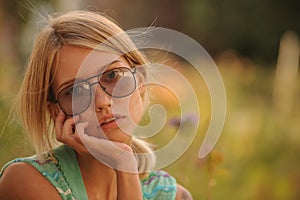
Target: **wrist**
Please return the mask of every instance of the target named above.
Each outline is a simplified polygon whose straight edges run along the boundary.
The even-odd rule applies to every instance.
[[[122,158],[122,160],[119,160],[118,164],[116,165],[115,170],[117,174],[129,173],[133,173],[137,174],[138,172],[138,163],[136,159],[133,154],[130,155]]]

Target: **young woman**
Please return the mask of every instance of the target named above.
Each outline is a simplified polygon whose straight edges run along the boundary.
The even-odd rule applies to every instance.
[[[175,179],[166,172],[151,170],[155,163],[155,158],[150,147],[146,143],[132,135],[133,129],[139,122],[142,116],[146,95],[146,88],[143,84],[146,78],[146,68],[147,60],[135,47],[127,35],[113,22],[103,15],[86,11],[73,11],[50,19],[37,36],[21,89],[20,94],[20,107],[23,121],[36,150],[36,156],[16,159],[5,165],[0,174],[0,199],[94,199],[192,199],[190,193],[183,187],[177,184]]]

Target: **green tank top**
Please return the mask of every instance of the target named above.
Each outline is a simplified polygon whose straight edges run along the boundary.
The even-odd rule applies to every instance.
[[[18,162],[24,162],[29,164],[36,168],[56,189],[63,200],[87,200],[88,198],[83,181],[77,160],[74,150],[64,145],[55,149],[53,156],[48,156],[45,161],[41,163],[36,156],[27,157],[23,158],[18,158],[6,164],[2,169],[0,173],[0,179],[5,169],[11,164]],[[140,183],[142,189],[143,195],[143,199],[146,200],[162,199],[171,200],[175,199],[176,195],[176,181],[174,178],[164,171],[151,171],[146,179],[141,180]]]

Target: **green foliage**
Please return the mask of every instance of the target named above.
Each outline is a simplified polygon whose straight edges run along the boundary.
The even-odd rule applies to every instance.
[[[256,0],[248,1],[230,0],[232,1],[214,0],[209,1],[197,0],[189,0],[184,4],[185,22],[182,31],[196,39],[212,54],[222,53],[225,49],[236,49],[241,55],[249,57],[253,60],[260,63],[274,63],[278,53],[277,51],[280,38],[285,31],[292,30],[300,35],[300,26],[298,22],[300,18],[300,4],[298,0],[276,1],[266,0],[262,1]],[[264,67],[271,66],[266,64]]]
[[[16,107],[16,98],[18,90],[20,83],[18,77],[17,71],[5,63],[0,63],[0,77],[1,81],[0,92],[0,128],[0,149],[1,147],[0,156],[0,166],[2,166],[7,162],[17,157],[28,155],[33,153],[33,150],[29,140],[27,140],[23,132],[17,112]]]

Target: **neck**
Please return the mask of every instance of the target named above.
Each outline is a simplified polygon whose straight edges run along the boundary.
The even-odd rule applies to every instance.
[[[87,193],[88,193],[89,199],[109,199],[114,198],[110,195],[116,195],[117,183],[117,179],[115,170],[102,163],[89,154],[77,154],[77,157],[81,173]]]

